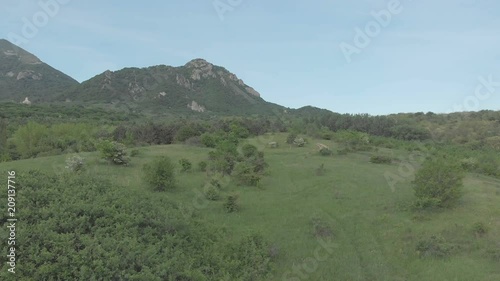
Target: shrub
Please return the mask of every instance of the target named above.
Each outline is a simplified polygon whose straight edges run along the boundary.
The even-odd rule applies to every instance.
[[[211,148],[215,148],[218,142],[219,142],[218,137],[213,134],[209,133],[205,133],[201,135],[200,139],[201,143],[207,147]]]
[[[478,167],[478,161],[477,159],[473,157],[468,157],[470,158],[465,158],[460,161],[460,163],[463,169],[469,171],[473,171],[477,169]]]
[[[131,161],[127,156],[126,148],[123,144],[113,141],[105,140],[100,142],[97,146],[102,158],[114,164],[119,165],[126,165]]]
[[[237,195],[229,195],[226,200],[226,201],[223,205],[223,206],[226,211],[226,212],[230,213],[239,211],[240,207],[238,201],[239,196]]]
[[[246,162],[239,162],[235,167],[233,174],[234,179],[237,183],[239,185],[257,186],[261,179],[260,175],[255,172],[253,167],[250,163]]]
[[[327,147],[322,147],[319,151],[320,155],[325,156],[329,156],[333,154],[333,152]]]
[[[209,200],[214,201],[218,200],[220,197],[220,189],[215,186],[211,184],[206,184],[204,190],[204,194],[205,198]]]
[[[168,189],[172,189],[176,187],[175,172],[175,166],[172,162],[169,157],[163,157],[158,158],[152,162],[144,165],[143,169],[145,180],[150,186],[153,190],[158,191],[164,191]]]
[[[215,187],[220,190],[222,188],[221,179],[222,176],[220,175],[214,175],[210,180],[209,184]]]
[[[434,206],[441,207],[445,207],[449,206],[458,200],[462,195],[461,191],[463,184],[464,173],[461,166],[443,157],[437,157],[425,160],[421,168],[417,173],[413,185],[418,207],[430,207]]]
[[[212,171],[218,172],[227,175],[231,174],[238,159],[238,153],[236,144],[228,140],[220,142],[217,146],[215,151],[209,152],[210,167]]]
[[[392,162],[392,158],[388,156],[380,155],[373,155],[372,157],[371,155],[370,161],[371,163],[380,164],[391,164]]]
[[[191,171],[192,167],[192,163],[187,159],[183,158],[179,160],[179,164],[181,165],[181,172],[187,172]]]
[[[418,242],[416,246],[416,250],[420,257],[429,257],[442,258],[447,256],[450,254],[451,248],[442,237],[438,236],[432,236],[427,239],[423,239]]]
[[[66,164],[65,168],[73,172],[78,172],[83,171],[85,167],[84,158],[83,158],[79,156],[73,156],[66,159]]]
[[[207,168],[208,164],[206,163],[208,162],[202,161],[198,163],[198,167],[201,172],[205,172]]]
[[[485,235],[488,231],[488,229],[486,225],[482,222],[477,222],[473,225],[472,229],[475,235],[480,236],[481,236]]]
[[[264,172],[265,168],[269,167],[267,162],[265,162],[264,156],[264,152],[260,151],[255,155],[256,156],[249,159],[248,160],[253,167],[254,172],[259,173],[260,173]]]
[[[288,143],[286,144],[293,144],[295,139],[297,138],[297,134],[293,132],[292,132],[288,134],[286,142]]]
[[[303,138],[297,137],[293,142],[293,144],[297,146],[298,147],[304,147],[306,142],[305,141]]]
[[[244,157],[248,158],[257,156],[258,150],[256,146],[249,144],[244,144],[242,148],[242,153]]]

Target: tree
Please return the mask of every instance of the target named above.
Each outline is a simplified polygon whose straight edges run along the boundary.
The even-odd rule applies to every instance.
[[[249,144],[244,144],[242,148],[242,153],[244,157],[248,158],[256,156],[258,151],[257,147],[253,145]]]
[[[143,170],[145,181],[150,185],[153,190],[158,191],[164,191],[168,189],[172,189],[176,187],[175,170],[175,166],[172,162],[169,157],[164,156],[158,158],[152,162],[144,165]]]
[[[113,164],[120,165],[126,165],[130,162],[130,158],[127,155],[126,148],[123,144],[113,141],[105,140],[98,143],[97,147],[101,154],[101,158],[106,160]]]
[[[7,155],[8,151],[7,143],[8,135],[7,127],[7,123],[3,118],[1,119],[0,120],[0,163],[2,160],[1,161],[2,157],[3,156]]]
[[[233,176],[238,185],[257,186],[261,179],[261,177],[255,170],[255,169],[252,164],[247,161],[243,162],[241,162],[237,164],[236,165],[233,172]]]
[[[27,158],[35,157],[42,151],[46,150],[45,147],[46,146],[45,142],[47,139],[47,127],[43,125],[34,122],[30,122],[24,126],[20,127],[15,133],[13,137],[17,149],[22,156],[22,157]]]
[[[461,190],[463,185],[463,181],[465,174],[459,163],[452,162],[451,160],[444,157],[437,156],[434,158],[428,159],[423,163],[422,167],[417,173],[413,183],[415,194],[417,198],[417,206],[424,208],[429,207],[448,207],[454,203],[460,198],[462,194]]]
[[[212,171],[219,172],[225,175],[230,175],[237,161],[239,156],[238,154],[237,147],[233,142],[228,140],[225,140],[220,142],[217,146],[215,151],[211,151],[209,154],[210,165]]]

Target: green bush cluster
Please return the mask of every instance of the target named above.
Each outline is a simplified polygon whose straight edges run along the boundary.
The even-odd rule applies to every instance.
[[[106,160],[111,163],[117,165],[125,165],[129,164],[130,160],[127,153],[125,145],[114,141],[104,140],[98,143],[97,147],[100,153],[101,158]]]
[[[455,203],[462,195],[463,180],[465,176],[464,172],[460,165],[453,160],[440,156],[426,159],[420,170],[417,171],[413,185],[417,200],[416,205],[421,208],[438,207],[448,207]]]
[[[184,158],[183,158],[179,160],[179,163],[181,167],[181,172],[190,172],[192,169],[192,164],[188,159]]]
[[[196,214],[187,216],[176,203],[153,193],[137,192],[114,185],[111,181],[91,175],[65,174],[58,177],[35,171],[24,173],[20,171],[17,176],[22,179],[17,187],[24,195],[15,200],[24,210],[16,215],[23,224],[15,245],[22,254],[22,262],[17,265],[16,280],[36,281],[41,280],[146,280],[150,281],[171,280],[269,280],[273,263],[268,252],[269,243],[259,235],[248,235],[230,242],[225,232],[200,219]],[[0,273],[0,280],[12,280],[12,274],[3,269]],[[0,262],[6,265],[6,255],[1,255]],[[0,219],[6,222],[7,214],[1,213]]]
[[[172,189],[176,187],[175,166],[169,157],[163,156],[162,157],[158,157],[150,163],[145,164],[143,167],[144,178],[146,183],[155,191],[163,191]]]

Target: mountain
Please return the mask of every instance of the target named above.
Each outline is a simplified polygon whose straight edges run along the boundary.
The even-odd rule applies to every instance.
[[[135,111],[148,111],[154,113],[164,112],[187,113],[197,112],[202,113],[212,113],[230,115],[269,114],[273,111],[282,110],[282,107],[265,101],[256,90],[246,84],[234,74],[222,67],[214,65],[203,59],[194,59],[183,66],[177,67],[162,65],[143,68],[127,68],[117,71],[107,71],[92,78],[62,95],[60,101],[107,105],[116,108],[128,109]]]
[[[27,98],[32,102],[42,102],[49,101],[60,95],[69,88],[78,85],[78,81],[44,63],[34,55],[28,52],[4,39],[0,39],[0,100],[4,101],[21,102]]]

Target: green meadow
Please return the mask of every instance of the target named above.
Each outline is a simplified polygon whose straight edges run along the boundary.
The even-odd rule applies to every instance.
[[[239,194],[240,212],[226,213],[222,207],[224,200],[208,201],[201,195],[208,174],[197,170],[197,162],[206,161],[210,149],[183,145],[150,146],[137,148],[139,152],[126,167],[111,165],[99,159],[97,152],[78,154],[84,158],[87,166],[85,173],[110,180],[124,189],[133,190],[130,194],[139,197],[154,192],[147,188],[143,178],[142,166],[157,156],[168,156],[177,164],[178,159],[187,158],[193,163],[193,171],[184,173],[177,172],[178,187],[173,190],[156,192],[155,196],[167,198],[174,201],[187,211],[195,213],[210,224],[228,230],[226,239],[236,241],[246,235],[257,232],[270,242],[274,268],[271,280],[339,280],[352,281],[395,280],[438,280],[443,281],[500,280],[500,179],[468,173],[464,182],[464,195],[456,206],[450,209],[427,211],[418,211],[411,208],[414,197],[411,183],[412,175],[406,176],[391,189],[384,174],[401,174],[401,163],[385,164],[372,164],[369,160],[373,152],[356,152],[343,155],[320,156],[315,143],[320,142],[335,150],[341,146],[330,140],[311,140],[304,148],[285,144],[286,134],[268,134],[260,137],[246,140],[264,152],[268,167],[265,175],[257,187],[238,186],[228,178],[222,180],[223,195]],[[18,172],[36,169],[49,173],[65,173],[65,159],[70,155],[60,155],[0,163],[0,171],[14,170]],[[408,160],[409,151],[380,149],[381,153]],[[272,141],[278,142],[280,147],[270,148],[267,144]],[[420,163],[408,162],[414,169],[418,169]],[[21,213],[24,206],[17,206]]]

